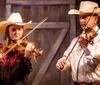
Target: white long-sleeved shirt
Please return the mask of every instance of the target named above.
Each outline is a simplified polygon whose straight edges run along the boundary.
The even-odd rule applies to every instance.
[[[85,83],[100,81],[100,66],[99,59],[95,59],[95,54],[100,54],[100,30],[97,29],[99,29],[98,26],[96,26],[95,31],[97,31],[98,36],[97,34],[96,38],[95,36],[93,40],[94,44],[90,45],[92,44],[89,44],[86,50],[83,50],[79,44],[78,42],[76,45],[75,45],[76,42],[78,38],[73,39],[72,42],[68,48],[64,53],[64,56],[68,57],[68,63],[71,63],[69,64],[72,69],[72,77],[74,81],[79,82],[87,82]],[[72,49],[74,45],[76,46],[74,48],[70,55],[69,54],[70,50]]]

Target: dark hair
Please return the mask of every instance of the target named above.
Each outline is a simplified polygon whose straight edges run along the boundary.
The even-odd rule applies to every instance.
[[[98,14],[93,14],[93,16],[98,16]]]
[[[9,38],[9,27],[12,25],[8,25],[6,28],[5,33],[4,40],[7,38]]]

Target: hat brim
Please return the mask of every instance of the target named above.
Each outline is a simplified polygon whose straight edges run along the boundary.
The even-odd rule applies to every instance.
[[[93,13],[98,14],[99,18],[100,16],[100,8],[96,8],[96,9],[91,8],[83,11],[80,11],[75,9],[71,9],[68,13],[70,16],[70,14],[74,14],[79,15],[85,13]],[[93,11],[94,9],[94,13]]]
[[[6,27],[12,24],[14,25],[18,25],[21,26],[22,25],[24,29],[24,30],[29,27],[32,22],[33,21],[30,21],[26,23],[14,23],[7,21],[4,21],[0,22],[0,31],[1,33],[5,33]]]

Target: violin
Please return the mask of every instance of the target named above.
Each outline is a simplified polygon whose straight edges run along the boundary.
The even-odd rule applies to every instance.
[[[84,30],[83,34],[85,34],[86,42],[89,43],[94,43],[92,41],[95,36],[96,33],[94,29],[92,28],[88,28]]]
[[[29,42],[25,39],[21,41],[20,42],[20,43],[15,46],[11,51],[17,51],[21,53],[23,53],[28,43],[31,43],[34,48],[35,46],[34,42]],[[43,54],[43,49],[42,51],[39,47],[39,49],[35,48],[33,49],[33,53],[32,53],[34,57],[35,62],[37,60],[35,59],[39,56],[42,56]],[[7,48],[7,49],[11,49],[16,43],[12,43],[8,45]]]

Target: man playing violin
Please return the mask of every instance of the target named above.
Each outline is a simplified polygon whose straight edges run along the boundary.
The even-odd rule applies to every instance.
[[[72,71],[72,78],[74,82],[74,85],[100,85],[100,30],[98,26],[97,27],[98,18],[100,15],[100,8],[99,8],[97,3],[90,1],[83,1],[80,3],[80,7],[79,10],[73,9],[70,10],[68,14],[75,14],[79,15],[79,19],[81,27],[82,27],[83,31],[80,36],[77,37],[73,39],[70,45],[66,51],[64,52],[63,57],[58,60],[56,64],[56,66],[59,70],[64,71],[62,70],[66,70],[71,67]]]
[[[31,43],[25,42],[23,41],[27,41],[27,39],[21,40],[20,40],[23,36],[23,34],[24,30],[30,26],[31,22],[32,21],[26,22],[28,23],[23,23],[21,15],[18,13],[12,13],[6,21],[4,21],[0,22],[0,32],[4,33],[5,35],[3,43],[0,46],[0,55],[1,53],[0,60],[0,85],[29,85],[28,82],[27,77],[28,79],[28,74],[30,73],[32,68],[31,65],[31,61],[30,63],[32,53],[34,52],[35,46],[35,45]],[[24,49],[23,50],[20,48],[24,47]],[[19,44],[15,45],[17,43]],[[14,45],[16,46],[14,47],[13,47]],[[23,44],[24,42],[24,46]],[[20,47],[21,46],[23,47]],[[10,49],[12,50],[9,50]]]

